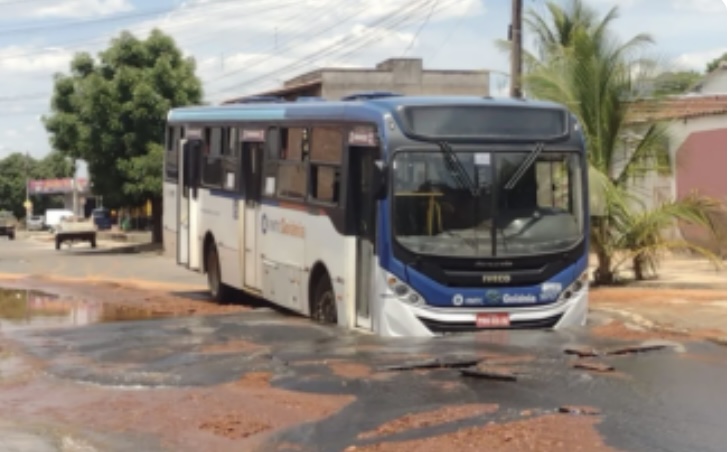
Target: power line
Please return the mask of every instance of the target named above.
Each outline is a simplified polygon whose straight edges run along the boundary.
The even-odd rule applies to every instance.
[[[275,70],[232,85],[224,89],[216,91],[212,96],[219,95],[237,88],[242,85],[246,85],[299,68],[339,50],[344,46],[348,45],[349,42],[358,38],[357,36],[348,35],[341,38],[335,43],[323,48],[310,53],[304,56],[298,60]],[[393,14],[380,17],[376,20],[367,25],[367,28],[372,29],[394,19],[392,24],[387,24],[385,29],[389,30],[407,20],[411,19],[411,14],[421,8],[428,6],[432,2],[438,0],[425,0],[418,3],[411,3],[405,6]],[[407,14],[402,18],[396,18],[400,14]],[[249,66],[235,72],[246,70],[251,66]]]
[[[9,34],[16,35],[29,32],[46,31],[56,29],[75,28],[86,25],[92,25],[148,17],[174,12],[194,10],[202,8],[209,8],[216,5],[230,3],[239,2],[239,0],[216,0],[215,2],[194,4],[190,6],[180,9],[176,6],[159,8],[153,10],[137,11],[132,13],[116,14],[98,18],[69,21],[40,25],[29,26],[12,28],[0,30],[0,36]],[[246,0],[246,5],[257,2],[254,0]],[[258,0],[259,2],[270,3],[265,0]]]
[[[439,2],[439,0],[436,0],[433,5],[428,14],[416,32],[413,36],[409,44],[405,49],[402,55],[405,56],[410,49],[411,49],[420,33],[425,26],[426,26]]]
[[[278,47],[278,53],[275,55],[270,54],[248,64],[243,68],[230,71],[212,79],[207,81],[208,84],[214,83],[220,80],[247,70],[260,64],[286,51],[296,47],[296,45],[286,46],[282,48]],[[300,36],[305,36],[308,41],[298,41],[298,43],[304,45],[310,43],[310,39],[318,37],[329,32],[333,29],[343,24],[347,21],[357,16],[367,8],[366,6],[357,10],[352,14],[347,17],[332,28],[321,27],[317,33],[310,34],[305,30],[301,33],[294,35],[284,42],[289,42]]]
[[[116,32],[100,38],[75,40],[58,43],[55,43],[56,48],[52,49],[37,50],[28,52],[12,54],[0,56],[0,61],[4,60],[22,58],[51,53],[57,50],[57,47],[66,46],[66,49],[80,49],[89,45],[107,42],[115,36]],[[256,10],[246,12],[246,16],[250,18],[253,14],[269,12],[285,8],[298,3],[295,0],[290,2],[281,4]],[[159,28],[166,30],[196,22],[199,17],[186,17],[187,20],[177,21],[163,26],[155,25]],[[149,28],[149,24],[130,28],[126,30],[134,33]],[[236,8],[240,5],[233,5],[225,8],[210,8],[210,11],[218,12]],[[223,2],[230,2],[233,0],[220,0],[217,2],[211,4],[213,5]],[[202,31],[197,34],[207,36],[208,32]],[[185,12],[189,9],[177,10],[171,12]],[[202,42],[210,41],[206,39]],[[246,6],[251,4],[247,2]]]

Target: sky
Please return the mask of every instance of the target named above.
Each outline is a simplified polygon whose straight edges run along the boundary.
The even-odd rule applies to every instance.
[[[27,152],[41,158],[51,150],[40,116],[47,113],[55,73],[66,72],[74,52],[87,51],[94,54],[106,47],[113,36],[126,29],[143,38],[155,26],[172,35],[185,54],[197,60],[197,74],[202,80],[207,101],[214,102],[279,86],[287,79],[319,67],[346,66],[370,67],[388,58],[402,56],[423,58],[425,69],[491,69],[491,95],[507,95],[509,56],[494,44],[507,36],[510,13],[510,0],[0,0],[0,159],[13,152]],[[616,4],[621,12],[612,29],[623,40],[642,32],[651,34],[656,43],[648,49],[650,55],[660,59],[668,70],[693,69],[703,72],[706,63],[726,51],[726,7],[721,0],[585,0],[603,13]],[[524,0],[524,9],[545,10],[546,0]],[[523,44],[527,47],[533,39],[526,33]]]

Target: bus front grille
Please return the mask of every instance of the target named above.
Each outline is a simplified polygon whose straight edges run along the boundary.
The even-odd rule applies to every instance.
[[[557,314],[557,315],[541,319],[529,320],[511,321],[510,326],[505,328],[494,328],[486,329],[476,327],[475,321],[467,322],[446,322],[419,317],[417,318],[433,333],[471,332],[482,331],[486,331],[498,329],[503,330],[534,329],[542,329],[553,328],[561,318],[563,314]]]

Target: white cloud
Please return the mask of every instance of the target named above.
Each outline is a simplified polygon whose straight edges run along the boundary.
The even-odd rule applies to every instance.
[[[16,129],[9,129],[4,132],[5,137],[10,138],[14,138],[20,135],[19,134]]]
[[[3,15],[5,19],[21,17],[50,18],[82,18],[108,15],[121,12],[130,11],[134,9],[132,4],[127,0],[63,0],[32,2],[28,2],[29,4],[15,0],[0,0],[0,5],[3,9]],[[4,6],[3,3],[9,3]]]
[[[726,13],[726,4],[721,0],[672,0],[672,6],[675,11],[682,12],[713,13]]]
[[[72,53],[66,50],[58,49],[52,52],[39,53],[36,49],[29,47],[12,46],[10,47],[0,48],[0,70],[5,75],[12,73],[23,73],[25,77],[29,73],[42,73],[51,74],[57,71],[68,69],[68,63],[72,57]]]
[[[724,48],[715,48],[713,49],[682,54],[675,58],[673,62],[679,69],[688,70],[696,70],[700,72],[705,71],[706,65],[708,62],[722,55],[727,50]]]

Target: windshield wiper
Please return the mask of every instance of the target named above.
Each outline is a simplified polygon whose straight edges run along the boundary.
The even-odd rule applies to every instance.
[[[443,154],[445,163],[451,173],[460,186],[469,190],[473,196],[477,196],[479,190],[478,189],[470,178],[458,157],[447,142],[443,141],[438,141],[437,143]]]
[[[533,150],[529,154],[509,180],[504,187],[505,190],[512,190],[521,178],[530,167],[543,150],[544,148],[544,143],[539,142]]]

